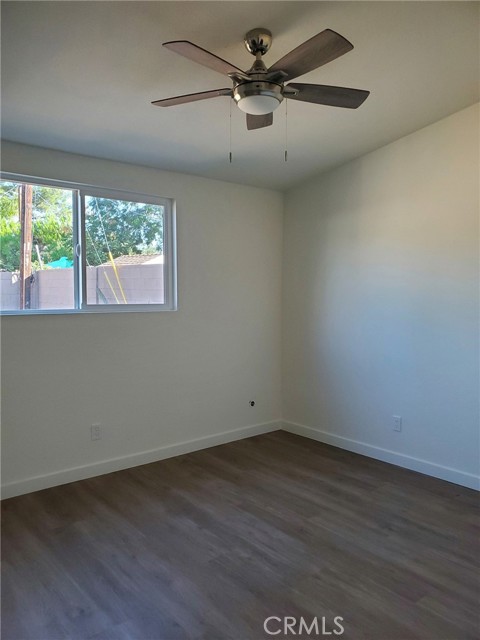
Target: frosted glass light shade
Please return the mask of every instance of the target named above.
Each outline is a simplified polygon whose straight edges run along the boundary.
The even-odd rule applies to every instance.
[[[276,109],[279,106],[280,102],[277,98],[269,95],[253,95],[251,96],[245,96],[238,101],[238,107],[244,112],[253,115],[262,115],[270,113]]]

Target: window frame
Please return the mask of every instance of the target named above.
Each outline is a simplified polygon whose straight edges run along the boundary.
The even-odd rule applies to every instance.
[[[0,172],[0,179],[6,181],[61,188],[72,191],[72,233],[74,263],[73,267],[74,289],[74,309],[32,309],[0,310],[0,316],[65,315],[91,313],[116,313],[177,311],[177,257],[176,234],[176,209],[174,200],[150,194],[102,187],[86,184],[7,172]],[[86,287],[86,251],[82,250],[86,247],[85,236],[85,200],[87,196],[107,198],[164,206],[164,233],[163,244],[164,266],[164,303],[140,304],[101,304],[97,305],[87,304]]]

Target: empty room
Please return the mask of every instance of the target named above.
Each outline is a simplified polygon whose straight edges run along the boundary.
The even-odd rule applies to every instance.
[[[35,1],[1,1],[0,313],[1,317],[1,640],[240,640],[344,638],[348,640],[476,640],[480,639],[479,192],[480,109],[479,2],[247,1]]]

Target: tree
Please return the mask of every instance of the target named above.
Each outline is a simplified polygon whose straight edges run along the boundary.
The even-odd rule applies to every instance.
[[[0,185],[0,268],[3,270],[14,271],[19,269],[20,261],[20,227],[18,205],[18,186],[11,183],[3,182]]]
[[[33,243],[37,248],[44,265],[64,257],[73,260],[73,221],[72,192],[68,190],[49,187],[35,186],[33,190]],[[38,255],[32,256],[35,266],[39,267]]]
[[[44,264],[58,259],[65,255],[68,259],[73,259],[72,213],[71,198],[71,192],[67,190],[34,185],[32,203],[33,242],[32,263],[35,270],[41,266],[38,256],[37,249]],[[20,269],[20,241],[21,233],[19,217],[18,184],[4,181],[0,186],[0,266],[1,270],[16,271]]]
[[[86,232],[87,260],[90,265],[98,265],[109,261],[109,249],[114,257],[124,255],[147,254],[156,254],[163,253],[163,207],[159,205],[146,204],[129,201],[108,199],[88,196],[86,200],[86,217],[85,222]]]

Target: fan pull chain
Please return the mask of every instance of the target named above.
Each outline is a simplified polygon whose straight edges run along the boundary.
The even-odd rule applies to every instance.
[[[232,155],[232,99],[230,99],[229,102],[229,162],[232,163],[233,156]]]
[[[285,145],[284,158],[284,162],[288,162],[288,105],[288,101],[289,100],[285,99]]]

